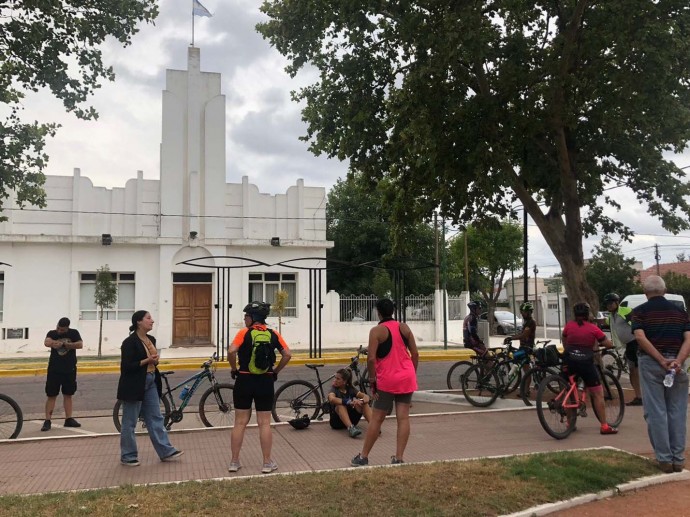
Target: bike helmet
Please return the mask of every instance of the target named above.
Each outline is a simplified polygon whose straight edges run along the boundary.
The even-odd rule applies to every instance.
[[[481,308],[481,304],[479,302],[473,301],[467,304],[467,305],[470,310],[478,309]]]
[[[270,313],[270,309],[271,305],[267,303],[259,301],[253,301],[248,304],[244,307],[243,312],[250,315],[254,320],[258,320],[263,321]]]
[[[295,418],[289,421],[289,423],[294,429],[301,430],[307,428],[310,424],[310,420],[309,416],[305,414],[300,417]]]
[[[589,304],[584,302],[581,302],[574,305],[573,310],[575,317],[588,317],[590,313],[590,308]]]
[[[534,307],[532,303],[530,302],[525,302],[521,304],[519,308],[520,312],[532,312],[534,311]]]
[[[611,302],[618,302],[620,301],[620,297],[618,294],[614,293],[609,293],[604,296],[603,300],[604,304],[607,304]]]

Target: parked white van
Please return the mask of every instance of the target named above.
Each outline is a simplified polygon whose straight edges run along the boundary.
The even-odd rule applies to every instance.
[[[626,296],[621,302],[620,306],[634,308],[646,302],[648,298],[643,294],[634,294]],[[686,310],[686,307],[684,299],[682,295],[674,294],[668,294],[668,293],[663,296],[667,299],[680,307],[684,310]]]

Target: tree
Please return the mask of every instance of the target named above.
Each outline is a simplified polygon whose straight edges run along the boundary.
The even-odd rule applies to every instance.
[[[327,239],[335,242],[333,249],[328,250],[328,267],[327,280],[328,288],[343,294],[370,294],[374,285],[378,289],[394,285],[388,271],[392,268],[405,269],[405,293],[427,294],[434,290],[434,231],[426,224],[413,221],[406,224],[392,224],[390,204],[381,188],[366,189],[354,178],[338,181],[329,192],[327,206]]]
[[[275,301],[273,305],[273,309],[278,315],[279,333],[282,334],[282,316],[285,310],[289,295],[287,291],[281,289],[276,292]]]
[[[96,119],[98,115],[93,108],[83,106],[87,99],[100,85],[102,79],[114,80],[113,68],[104,66],[100,46],[110,35],[126,47],[137,30],[137,22],[152,22],[159,12],[155,0],[34,0],[0,0],[0,11],[2,15],[2,34],[0,38],[0,105],[4,105],[5,118],[0,120],[0,210],[11,191],[15,192],[18,205],[45,206],[44,173],[48,158],[44,151],[45,138],[54,135],[57,127],[54,123],[23,122],[20,115],[26,94],[46,88],[63,103],[66,110],[83,119]]]
[[[98,358],[101,358],[102,333],[104,314],[105,311],[114,307],[117,300],[117,285],[111,272],[107,264],[97,270],[95,285],[94,300],[95,304],[99,310],[99,321]]]
[[[665,152],[681,152],[690,138],[690,13],[686,0],[627,0],[548,2],[541,0],[363,2],[356,0],[266,0],[261,9],[270,19],[256,28],[290,61],[287,70],[293,76],[308,63],[320,72],[319,80],[293,94],[295,101],[306,103],[303,112],[311,152],[349,160],[349,167],[373,183],[385,178],[397,200],[394,213],[398,221],[439,208],[455,221],[470,222],[479,214],[503,217],[514,212],[513,203],[519,200],[538,227],[561,266],[568,297],[598,305],[594,291],[586,284],[582,238],[600,231],[631,236],[628,226],[604,213],[604,205],[620,208],[610,188],[629,188],[666,229],[675,233],[688,227],[690,185],[683,171],[663,157]]]
[[[520,268],[523,262],[521,253],[522,239],[522,230],[520,225],[510,221],[504,221],[500,224],[492,224],[488,223],[468,226],[466,230],[455,237],[450,243],[450,260],[454,265],[453,271],[464,270],[465,244],[465,232],[467,235],[467,249],[468,265],[474,276],[478,281],[478,289],[484,302],[488,308],[490,321],[493,321],[492,315],[501,290],[506,272]]]
[[[687,276],[672,272],[668,272],[663,277],[666,284],[667,293],[679,294],[683,296],[687,307],[690,300],[690,280]]]
[[[600,302],[607,293],[615,292],[623,297],[634,292],[635,277],[639,274],[633,267],[635,258],[626,258],[622,252],[621,242],[615,242],[609,237],[605,237],[594,248],[592,257],[585,271],[587,280]],[[572,305],[579,301],[573,300]]]
[[[684,251],[676,255],[677,262],[683,263],[681,262],[686,262],[688,259]]]

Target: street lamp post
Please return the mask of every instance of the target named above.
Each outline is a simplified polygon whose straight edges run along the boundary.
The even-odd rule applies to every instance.
[[[533,270],[535,277],[535,306],[537,303],[537,299],[538,301],[537,294],[537,275],[539,271],[537,266],[535,263]]]

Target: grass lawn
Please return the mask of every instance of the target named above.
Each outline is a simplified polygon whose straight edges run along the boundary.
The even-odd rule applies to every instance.
[[[73,493],[63,493],[34,496],[7,496],[0,498],[0,516],[27,516],[194,515],[328,516],[377,515],[422,515],[477,516],[506,514],[548,502],[552,502],[591,492],[597,492],[634,479],[659,473],[653,463],[648,460],[614,450],[595,450],[551,453],[496,459],[487,459],[418,465],[411,464],[398,467],[259,477],[224,481],[188,482],[179,484],[144,487],[124,486],[120,488]]]

